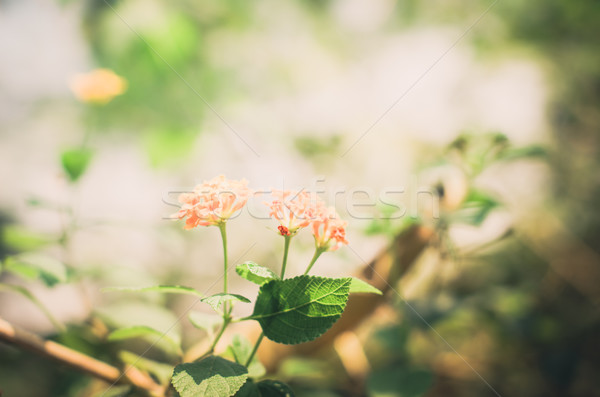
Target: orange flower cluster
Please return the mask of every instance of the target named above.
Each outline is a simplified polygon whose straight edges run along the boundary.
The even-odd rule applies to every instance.
[[[247,187],[248,182],[243,179],[238,181],[226,179],[224,175],[220,175],[195,187],[194,191],[190,193],[184,193],[179,196],[179,202],[182,203],[181,209],[174,215],[179,219],[187,218],[184,228],[190,229],[200,226],[209,226],[214,225],[218,226],[225,222],[245,205],[253,191]]]
[[[290,191],[273,190],[271,194],[274,198],[273,201],[265,203],[270,209],[269,215],[280,222],[280,226],[278,226],[279,233],[284,236],[294,235],[300,229],[312,225],[312,231],[314,236],[317,249],[324,251],[334,251],[343,245],[348,243],[345,237],[345,228],[347,223],[339,219],[339,216],[333,207],[327,208],[323,201],[307,192],[302,191],[298,192]]]
[[[264,202],[270,209],[269,215],[280,222],[279,231],[281,235],[293,235],[300,229],[308,226],[316,215],[316,209],[315,202],[309,193],[303,191],[299,192],[276,190],[272,190],[271,194],[274,199],[270,202]]]
[[[347,223],[339,218],[339,216],[333,207],[326,208],[323,206],[320,216],[315,219],[312,223],[312,230],[317,248],[326,251],[335,251],[347,243],[345,230]]]
[[[270,209],[269,216],[279,221],[278,231],[283,236],[294,236],[300,229],[310,226],[315,239],[316,248],[322,252],[336,250],[347,243],[345,230],[347,222],[341,220],[333,207],[326,207],[325,203],[317,197],[303,191],[297,192],[286,190],[274,190],[270,193],[274,199],[270,202],[264,202]],[[194,192],[181,194],[178,201],[182,204],[180,210],[173,216],[179,219],[186,219],[184,229],[191,229],[200,226],[222,225],[246,204],[253,191],[247,187],[247,180],[228,180],[222,175],[195,187]]]

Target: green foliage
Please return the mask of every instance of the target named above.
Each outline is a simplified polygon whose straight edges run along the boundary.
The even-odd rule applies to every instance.
[[[150,327],[146,326],[133,326],[131,327],[121,328],[114,331],[109,334],[108,339],[110,341],[121,341],[129,339],[141,338],[145,340],[153,346],[159,348],[168,354],[175,356],[182,356],[182,351],[180,345],[180,341],[176,341],[172,337]]]
[[[181,341],[181,326],[176,316],[170,311],[158,305],[144,302],[125,302],[121,301],[114,304],[104,306],[96,309],[96,313],[104,320],[109,327],[116,329],[136,327],[146,327],[158,332],[154,335],[151,330],[143,337],[149,344],[158,343],[157,347],[166,352],[170,351],[174,354],[179,352],[171,348],[171,342],[157,342],[160,335],[165,335],[174,342],[173,344],[179,346]]]
[[[4,270],[31,280],[38,279],[44,282],[47,286],[51,287],[59,283],[65,283],[68,279],[67,268],[63,263],[53,258],[40,254],[26,253],[6,258],[3,266]]]
[[[0,291],[4,290],[17,293],[25,297],[40,309],[50,321],[57,330],[64,330],[64,325],[57,320],[39,299],[32,294],[29,290],[24,287],[10,284],[0,283]]]
[[[249,299],[237,294],[218,293],[202,299],[202,302],[209,304],[216,312],[219,312],[221,305],[226,302],[235,301],[239,301],[249,303],[250,301]]]
[[[403,205],[399,203],[390,203],[387,205],[378,205],[378,213],[368,225],[364,232],[368,235],[384,235],[390,238],[394,237],[409,227],[417,224],[419,220],[410,216],[404,216],[401,211]]]
[[[390,367],[373,371],[368,379],[367,386],[370,395],[374,397],[415,397],[422,396],[431,387],[433,380],[433,375],[430,371],[399,367]]]
[[[318,137],[302,136],[295,139],[294,142],[295,149],[300,153],[307,158],[312,159],[316,157],[334,154],[338,151],[342,142],[342,138],[339,134],[327,137]]]
[[[473,134],[469,133],[463,133],[450,144],[448,148],[450,155],[445,161],[455,162],[458,159],[461,166],[472,179],[481,173],[490,166],[500,161],[512,161],[522,159],[543,159],[547,157],[548,153],[547,149],[539,145],[533,145],[522,147],[514,147],[506,136],[500,133]],[[452,156],[458,154],[458,158]]]
[[[167,59],[170,64],[175,66],[183,64],[192,58],[195,54],[197,50],[198,40],[198,33],[196,27],[187,15],[176,13],[171,13],[166,15],[162,23],[150,26],[146,28],[144,33],[145,39],[149,46],[153,48],[162,58]],[[156,62],[163,62],[161,58],[153,52],[152,53]]]
[[[217,327],[221,326],[223,322],[223,318],[218,315],[210,313],[206,313],[195,311],[191,311],[188,316],[188,318],[192,325],[197,328],[206,331],[211,340],[214,335],[214,331]]]
[[[352,280],[351,278],[330,278],[305,275],[285,280],[272,280],[262,285],[259,292],[251,319],[258,320],[266,337],[276,342],[287,344],[297,344],[314,340],[328,330],[339,319],[345,308]]]
[[[354,277],[351,277],[351,283],[349,289],[349,293],[371,293],[379,295],[382,295],[382,292],[378,289],[369,284],[364,281]]]
[[[169,364],[158,362],[144,357],[128,351],[123,350],[118,353],[119,357],[123,363],[133,366],[143,371],[151,374],[162,384],[168,384],[173,371],[173,366]]]
[[[264,380],[256,384],[256,385],[261,397],[294,397],[294,394],[290,387],[284,383],[276,380]]]
[[[256,284],[261,285],[268,281],[272,279],[280,279],[274,272],[267,268],[250,261],[240,264],[236,266],[236,270],[237,274],[243,278]]]
[[[295,396],[292,390],[289,386],[282,382],[274,380],[264,380],[256,383],[249,379],[240,390],[234,395],[237,397],[293,397]]]
[[[134,390],[133,386],[127,385],[114,385],[110,389],[106,391],[102,391],[94,394],[93,397],[128,397],[131,395],[135,395],[133,391]],[[68,1],[74,1],[70,0]]]
[[[2,228],[2,239],[5,246],[16,251],[28,251],[40,248],[52,242],[52,239],[45,235],[32,232],[16,225],[8,225]]]
[[[498,156],[500,160],[514,160],[530,158],[544,158],[548,156],[548,151],[545,147],[538,145],[532,145],[528,146],[515,148],[508,148],[502,151]]]
[[[476,226],[480,226],[490,213],[493,210],[501,206],[501,203],[489,194],[485,192],[474,189],[471,189],[461,208],[452,218],[456,221],[465,223]]]
[[[332,373],[332,368],[329,362],[317,358],[313,358],[298,356],[288,358],[282,363],[278,373],[283,377],[290,379],[297,379],[308,380],[317,382],[324,381],[330,377]]]
[[[181,286],[177,285],[158,285],[160,286],[138,287],[111,287],[102,289],[102,291],[107,292],[155,292],[175,294],[184,294],[197,296],[202,298],[202,294],[196,290],[190,287]]]
[[[159,167],[175,163],[187,157],[193,148],[193,145],[197,135],[191,130],[185,130],[172,128],[153,131],[147,134],[145,141],[145,147],[150,163],[154,167]]]
[[[93,153],[91,150],[84,148],[75,148],[73,149],[68,149],[61,154],[61,163],[64,171],[71,182],[76,182],[83,174],[86,170],[92,158]]]
[[[175,367],[172,378],[172,384],[179,393],[181,397],[194,397],[198,396],[213,397],[226,397],[234,395],[244,384],[248,377],[248,371],[244,366],[227,360],[217,356],[210,356],[198,362],[181,364]]]
[[[253,350],[253,346],[245,337],[236,334],[233,338],[231,344],[228,348],[228,352],[237,363],[242,365],[246,364]],[[255,354],[248,366],[248,375],[252,378],[261,378],[267,372]]]

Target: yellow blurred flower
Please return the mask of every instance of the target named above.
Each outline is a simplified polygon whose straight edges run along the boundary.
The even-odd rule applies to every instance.
[[[113,72],[112,70],[106,69],[95,69],[88,73],[78,74],[72,77],[69,83],[70,88],[76,97],[81,101],[86,103],[105,104],[109,102],[115,97],[124,93],[127,87],[127,81]]]

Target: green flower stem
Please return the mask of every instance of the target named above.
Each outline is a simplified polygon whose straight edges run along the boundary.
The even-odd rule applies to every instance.
[[[226,224],[227,223],[223,222],[219,224],[219,229],[221,233],[222,240],[223,246],[224,268],[224,285],[223,292],[226,293],[228,292],[228,262],[227,247]]]
[[[326,251],[327,250],[325,250],[321,248],[316,248],[315,252],[305,272],[304,271],[304,275],[308,274],[311,269],[321,254]]]
[[[221,338],[224,333],[225,330],[231,321],[232,320],[230,316],[228,314],[224,314],[224,321],[222,326],[219,332],[216,336],[207,352],[203,354],[200,358],[201,358],[205,357],[213,353],[217,344]]]
[[[284,236],[285,241],[284,246],[284,252],[282,265],[281,272],[281,276],[280,274],[281,279],[284,279],[288,255],[288,254],[290,243],[292,236],[287,235],[289,236]]]
[[[245,364],[246,367],[250,367],[249,366],[253,359],[264,337],[264,333],[262,331],[252,351]]]
[[[284,244],[284,252],[281,271],[280,278],[284,279],[290,243],[293,236],[284,236],[285,241]],[[264,337],[264,332],[261,333],[255,344],[251,353],[245,365],[247,367],[249,366],[257,351]]]
[[[225,330],[232,320],[231,313],[233,306],[229,307],[228,303],[226,301],[223,305],[223,323],[221,328],[207,352],[201,357],[204,357],[213,353],[216,346],[219,341],[224,333]],[[221,235],[223,247],[223,265],[224,273],[223,277],[224,281],[223,288],[223,292],[227,294],[228,288],[228,262],[227,245],[226,224],[227,223],[223,222],[218,225]]]

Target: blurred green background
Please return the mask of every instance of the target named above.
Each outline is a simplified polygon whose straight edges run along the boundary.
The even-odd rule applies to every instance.
[[[421,223],[436,230],[436,236],[390,297],[355,333],[357,342],[312,358],[291,357],[281,365],[276,376],[289,383],[300,396],[600,396],[600,2],[589,0],[430,1],[425,3],[412,0],[222,1],[0,0],[0,317],[108,362],[115,362],[120,347],[105,340],[105,328],[152,318],[158,328],[167,327],[190,305],[184,298],[100,294],[100,287],[117,285],[192,284],[195,288],[217,289],[210,284],[219,274],[218,233],[211,229],[184,232],[165,218],[176,211],[176,195],[197,183],[225,173],[229,178],[248,179],[255,189],[304,188],[320,190],[349,222],[350,247],[325,257],[316,271],[333,276],[351,273],[380,253],[408,224]],[[0,344],[0,388],[3,396],[101,396],[106,386],[34,355]],[[255,219],[246,212],[230,224],[231,257],[274,266],[282,252],[269,220]],[[80,103],[68,87],[74,75],[105,67],[127,80],[127,91],[105,104]],[[291,254],[290,270],[301,269],[311,257],[309,235],[300,237]],[[410,199],[419,188],[440,198],[440,217],[431,217],[426,204]],[[184,346],[192,345],[204,334],[183,323],[171,332]],[[57,331],[48,317],[17,290],[26,287],[67,331]],[[256,218],[265,217],[260,198],[250,205]],[[355,371],[346,363],[366,358],[366,365]],[[159,350],[148,357],[168,362]],[[404,193],[386,196],[380,193],[403,189]]]

